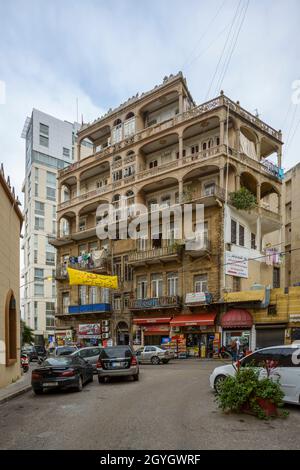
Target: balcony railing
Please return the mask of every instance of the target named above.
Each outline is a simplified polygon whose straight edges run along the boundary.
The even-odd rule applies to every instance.
[[[106,272],[109,267],[108,257],[101,259],[94,259],[91,257],[88,263],[85,261],[65,264],[58,264],[56,268],[56,279],[63,280],[68,278],[67,267],[80,270],[89,271],[101,271]]]
[[[132,310],[146,309],[161,308],[175,307],[180,305],[180,300],[179,296],[163,296],[161,297],[156,298],[136,299],[131,299],[129,302],[129,308]]]
[[[165,247],[150,249],[152,250],[139,251],[133,252],[129,254],[129,262],[131,263],[135,262],[144,261],[160,258],[166,257],[174,255],[178,255],[178,248],[175,246],[170,245]]]
[[[75,305],[70,305],[68,308],[68,313],[71,314],[92,313],[110,312],[111,310],[111,305],[108,303],[93,303],[95,304]]]

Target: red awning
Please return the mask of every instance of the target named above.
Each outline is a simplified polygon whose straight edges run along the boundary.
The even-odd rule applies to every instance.
[[[253,324],[253,319],[251,315],[247,310],[241,309],[232,309],[225,313],[221,319],[221,326],[224,328],[251,328]]]
[[[170,331],[170,325],[168,324],[164,325],[160,324],[156,325],[152,325],[146,326],[144,328],[144,334],[147,335],[163,335],[168,336]]]
[[[171,318],[172,317],[158,317],[150,318],[152,317],[149,317],[145,318],[135,318],[133,319],[133,323],[137,325],[142,325],[162,323],[168,324],[170,322]]]
[[[205,326],[214,325],[215,318],[217,313],[212,313],[195,314],[189,315],[180,315],[173,318],[170,322],[171,326],[201,326],[201,325]]]

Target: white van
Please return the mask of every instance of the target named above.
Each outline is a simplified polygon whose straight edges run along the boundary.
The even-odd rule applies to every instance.
[[[258,350],[240,360],[240,367],[255,367],[259,369],[260,373],[260,378],[266,377],[267,373],[265,369],[261,365],[267,360],[272,360],[276,362],[276,367],[271,370],[270,379],[279,380],[284,396],[283,400],[287,403],[300,404],[300,344],[294,343],[290,345],[286,345],[270,347]],[[210,377],[210,386],[217,392],[223,380],[228,376],[235,376],[236,370],[233,364],[229,364],[215,368]]]

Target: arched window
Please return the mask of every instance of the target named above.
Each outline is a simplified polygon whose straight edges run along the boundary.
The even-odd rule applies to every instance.
[[[112,142],[113,144],[121,141],[122,139],[122,121],[119,119],[118,119],[114,121],[112,132]]]
[[[134,134],[135,132],[135,116],[133,112],[129,112],[126,116],[124,124],[124,136],[125,138],[130,136]]]
[[[6,366],[9,366],[13,364],[17,361],[17,321],[16,300],[11,290],[7,296],[6,304],[5,319],[5,338],[6,360]]]

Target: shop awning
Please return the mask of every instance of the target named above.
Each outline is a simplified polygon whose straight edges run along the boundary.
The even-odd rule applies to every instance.
[[[225,313],[221,319],[221,326],[224,328],[251,328],[253,324],[253,319],[251,315],[247,310],[241,309],[232,309]]]
[[[216,314],[215,312],[211,313],[196,314],[188,315],[182,315],[176,316],[170,321],[171,326],[205,326],[214,325]]]
[[[256,302],[260,301],[261,302],[264,300],[265,296],[265,289],[259,289],[257,290],[249,290],[234,292],[224,293],[224,301],[228,303],[239,302]]]
[[[169,324],[164,325],[160,324],[156,325],[152,325],[146,326],[144,328],[144,334],[147,335],[162,335],[169,336],[170,326]]]
[[[155,324],[159,323],[159,324],[163,323],[167,324],[170,322],[171,318],[172,317],[156,317],[150,318],[152,317],[149,317],[145,318],[134,318],[133,321],[134,324],[138,325]]]

